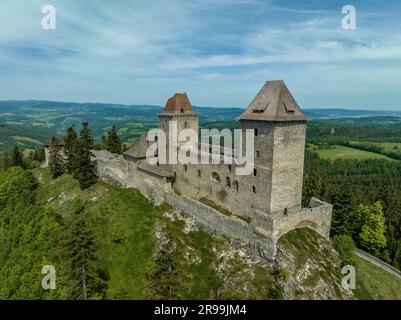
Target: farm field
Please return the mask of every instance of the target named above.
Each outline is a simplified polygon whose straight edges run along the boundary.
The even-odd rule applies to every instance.
[[[360,160],[369,159],[384,159],[394,161],[393,159],[377,153],[360,150],[348,147],[336,145],[334,148],[326,149],[318,149],[317,152],[321,159],[331,160],[342,159],[362,159]]]

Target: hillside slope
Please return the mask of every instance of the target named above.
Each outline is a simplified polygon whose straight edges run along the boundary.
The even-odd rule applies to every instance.
[[[332,251],[329,243],[312,231],[301,229],[291,232],[280,240],[277,262],[268,265],[252,253],[252,249],[240,243],[230,243],[226,238],[209,234],[199,229],[193,221],[182,216],[179,211],[166,205],[155,207],[135,189],[119,189],[101,182],[84,191],[80,190],[76,181],[67,174],[53,181],[46,169],[37,169],[32,174],[16,167],[0,174],[0,299],[70,299],[73,281],[66,271],[70,258],[65,254],[70,230],[75,221],[82,219],[94,234],[96,249],[95,267],[106,285],[97,287],[88,298],[127,299],[300,299],[347,299],[353,296],[341,289],[340,261]],[[57,290],[46,291],[41,288],[42,268],[46,264],[54,265],[57,271]]]

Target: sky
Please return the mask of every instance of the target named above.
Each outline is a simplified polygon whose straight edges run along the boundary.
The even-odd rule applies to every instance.
[[[44,100],[164,105],[167,99],[176,92],[187,92],[193,105],[221,107],[246,107],[261,88],[265,81],[283,79],[302,108],[338,108],[392,110],[401,110],[401,0],[366,0],[362,1],[338,0],[279,1],[271,0],[148,0],[0,0],[0,100]],[[43,5],[53,5],[56,10],[56,30],[42,29]],[[353,5],[356,11],[356,30],[342,29],[343,5]]]

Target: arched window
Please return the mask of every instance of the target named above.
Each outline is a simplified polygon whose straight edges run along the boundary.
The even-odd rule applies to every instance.
[[[180,111],[182,113],[184,113],[184,109],[182,107]]]
[[[253,170],[253,176],[255,176],[256,178],[257,174],[257,170],[255,167]]]
[[[230,165],[228,165],[228,169],[231,174],[232,171],[232,166]]]
[[[161,166],[160,165],[158,160],[157,163],[157,167]]]
[[[239,190],[239,186],[238,181],[234,181],[234,187],[237,192]]]
[[[217,172],[213,172],[212,175],[212,180],[216,182],[220,183],[221,181],[219,174]]]
[[[184,128],[188,128],[188,122],[184,122]]]
[[[229,177],[226,177],[226,185],[229,189],[231,186],[231,182]]]
[[[184,172],[187,172],[187,165],[184,165]]]
[[[256,187],[254,186],[252,186],[252,192],[255,193],[256,193]]]

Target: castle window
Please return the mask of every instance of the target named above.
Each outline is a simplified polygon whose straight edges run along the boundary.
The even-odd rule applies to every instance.
[[[200,177],[201,177],[201,170],[198,170],[197,172],[197,176]]]
[[[160,165],[158,161],[157,163],[157,167],[161,166]]]
[[[184,113],[184,109],[182,107],[180,111],[182,113]]]
[[[188,128],[188,122],[184,122],[184,128]]]
[[[158,139],[158,136],[155,136],[155,140],[157,143]]]
[[[260,159],[261,157],[261,153],[258,149],[256,152],[256,158]]]
[[[232,166],[230,165],[228,165],[228,169],[231,174],[232,171]]]
[[[258,136],[258,130],[256,127],[254,130],[254,135],[257,136]]]
[[[257,174],[257,170],[255,167],[253,171],[253,176],[255,176],[256,178]]]
[[[231,186],[231,182],[229,177],[226,177],[226,185],[229,189]]]
[[[256,193],[256,187],[254,186],[252,186],[252,192],[255,193]]]
[[[187,172],[187,165],[184,165],[184,172]]]
[[[288,212],[288,210],[286,207],[284,210],[284,216],[287,216]]]
[[[212,175],[212,180],[216,182],[220,183],[221,181],[219,174],[217,172],[213,172]]]

